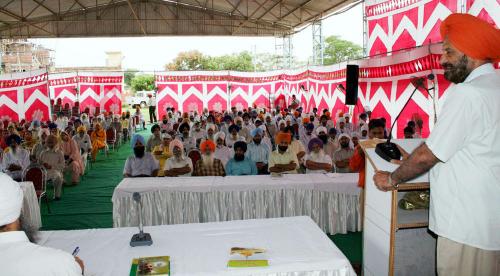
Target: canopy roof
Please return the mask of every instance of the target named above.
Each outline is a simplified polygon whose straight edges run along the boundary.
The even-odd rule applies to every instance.
[[[0,37],[5,38],[29,37],[33,38],[52,37],[147,36],[172,35],[187,36],[221,35],[244,36],[280,36],[296,32],[300,28],[359,1],[359,0],[16,0],[2,0],[0,6]]]

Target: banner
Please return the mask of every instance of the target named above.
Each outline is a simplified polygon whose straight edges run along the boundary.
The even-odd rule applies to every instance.
[[[439,30],[441,22],[452,13],[468,13],[479,17],[489,22],[493,25],[500,26],[500,0],[389,0],[385,1],[373,0],[367,0],[365,7],[365,14],[367,22],[367,30],[368,34],[367,47],[367,52],[369,56],[384,54],[388,52],[411,48],[418,46],[441,42],[441,39]]]
[[[61,99],[63,107],[67,103],[72,107],[78,100],[78,79],[76,73],[62,73],[60,74],[49,74],[49,78],[50,98],[56,101],[59,99]]]
[[[121,114],[122,110],[122,101],[121,97],[123,89],[123,72],[78,72],[78,86],[80,105],[80,109],[82,112],[88,107],[90,114],[94,114],[98,106],[101,111],[110,112],[114,114]]]
[[[48,77],[46,71],[40,70],[30,72],[0,75],[0,120],[5,122],[5,120],[18,122],[24,119],[31,121],[36,119],[42,121],[50,120],[50,103],[48,87]]]

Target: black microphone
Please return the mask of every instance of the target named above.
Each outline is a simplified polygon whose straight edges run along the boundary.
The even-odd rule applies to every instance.
[[[401,153],[399,149],[395,143],[390,142],[392,138],[392,131],[398,119],[413,96],[416,91],[421,87],[425,88],[424,85],[426,77],[412,77],[412,83],[415,87],[415,88],[401,110],[395,119],[393,124],[390,129],[389,136],[386,142],[377,144],[375,151],[380,157],[389,162],[392,160],[401,160]],[[428,78],[432,75],[433,80],[434,75],[430,74],[427,78]]]
[[[151,237],[149,233],[144,233],[143,230],[142,209],[142,205],[141,196],[139,192],[134,192],[132,197],[133,199],[139,206],[138,215],[139,213],[139,233],[133,235],[130,242],[130,246],[134,247],[137,246],[148,246],[152,245],[153,242]]]

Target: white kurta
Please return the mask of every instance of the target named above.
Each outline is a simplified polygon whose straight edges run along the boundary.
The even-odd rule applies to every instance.
[[[5,152],[5,154],[2,161],[2,166],[6,173],[10,176],[15,179],[21,179],[23,170],[27,168],[29,166],[30,162],[30,156],[29,152],[25,149],[18,147],[15,154],[13,152],[11,148],[6,154]],[[8,171],[8,167],[13,164],[17,165],[22,167],[22,169],[17,171]]]
[[[222,163],[225,168],[226,163],[232,158],[234,154],[232,150],[228,147],[224,146],[220,147],[216,147],[216,149],[214,153],[214,157],[218,159],[222,162]]]
[[[43,276],[47,275],[54,276],[82,276],[81,268],[70,253],[57,249],[39,246],[30,242],[24,232],[20,231],[0,232],[0,275],[18,276],[31,275],[38,275]]]
[[[326,163],[332,165],[332,160],[328,154],[323,153],[320,155],[316,155],[314,156],[310,153],[305,155],[305,163],[309,160],[318,163]],[[306,168],[306,174],[317,173],[328,173],[327,171],[323,170],[311,170]]]
[[[184,156],[181,160],[177,160],[175,156],[171,156],[173,157],[168,158],[165,164],[165,166],[164,170],[170,170],[174,168],[182,168],[186,166],[187,165],[191,168],[191,172],[188,173],[180,176],[191,176],[193,170],[193,166],[191,158]]]
[[[495,71],[491,64],[486,64],[475,69],[467,78],[465,82],[452,87],[449,91],[436,125],[426,143],[435,156],[441,161],[433,167],[430,173],[431,189],[431,195],[429,225],[430,230],[453,241],[486,250],[500,250],[500,111],[499,107],[500,99],[500,77]]]
[[[128,157],[125,164],[123,173],[133,176],[146,175],[152,175],[152,172],[159,169],[159,163],[153,156],[150,152],[145,152],[145,155],[141,158],[139,158],[134,155]]]

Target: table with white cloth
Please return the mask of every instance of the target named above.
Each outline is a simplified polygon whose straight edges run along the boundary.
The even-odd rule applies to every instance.
[[[108,275],[113,276],[129,275],[132,259],[153,256],[170,256],[171,264],[171,275],[178,276],[184,275],[195,276],[253,275],[282,276],[347,276],[355,274],[349,262],[343,254],[316,225],[309,217],[291,217],[285,218],[234,221],[226,222],[194,224],[151,226],[144,227],[144,231],[151,234],[153,242],[151,246],[129,247],[130,237],[139,231],[137,227],[40,232],[39,245],[56,248],[71,253],[77,245],[80,249],[78,256],[85,262],[85,275],[90,276]],[[269,267],[247,268],[228,268],[227,264],[231,247],[254,247],[266,249],[266,256],[269,262]]]
[[[19,182],[20,187],[23,191],[23,202],[21,211],[21,215],[24,223],[35,229],[40,229],[42,225],[39,202],[36,193],[34,186],[32,182]]]
[[[138,207],[131,197],[134,192],[141,193],[143,207],[142,212],[144,225],[159,225],[193,223],[296,216],[310,216],[324,232],[332,234],[359,231],[361,226],[359,207],[359,198],[360,190],[357,185],[358,174],[330,174],[286,174],[280,177],[273,177],[269,175],[213,177],[143,178],[124,178],[115,189],[112,197],[113,207],[113,227],[138,226]]]

